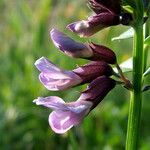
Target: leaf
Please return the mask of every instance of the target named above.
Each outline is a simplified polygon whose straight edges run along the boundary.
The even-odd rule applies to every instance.
[[[143,76],[146,76],[150,74],[150,67],[144,72]]]
[[[117,37],[112,38],[112,41],[118,40],[129,39],[127,38],[132,38],[134,34],[134,32],[133,28],[131,28],[121,34]]]
[[[144,44],[149,45],[150,45],[150,35],[145,39]]]
[[[125,72],[123,73],[127,72],[131,72],[133,69],[133,58],[132,57],[123,62],[119,65],[122,70],[122,72]],[[114,68],[113,68],[115,72],[119,73],[118,72],[118,71],[116,67]]]
[[[132,7],[128,5],[124,6],[123,5],[123,9],[124,9],[129,12],[132,13],[134,12],[132,11],[134,11]]]

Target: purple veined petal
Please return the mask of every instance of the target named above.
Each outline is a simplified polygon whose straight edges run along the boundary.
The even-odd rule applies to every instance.
[[[74,41],[73,39],[69,37],[65,34],[55,29],[53,29],[50,31],[50,35],[53,42],[55,46],[67,55],[73,57],[90,57],[92,55],[92,51],[84,44]]]
[[[57,74],[56,76],[58,77],[53,77],[50,75],[46,73],[41,73],[39,76],[40,81],[48,90],[55,91],[67,89],[67,88],[72,87],[81,83],[82,81],[82,80],[79,76],[72,72],[73,73],[71,73],[69,78],[63,77],[65,78],[61,78],[59,79]]]
[[[43,72],[44,70],[44,72],[47,71],[61,71],[61,69],[59,68],[54,64],[46,58],[44,57],[39,58],[37,61],[36,59],[35,65],[39,71]]]
[[[117,25],[120,23],[119,16],[117,15],[112,14],[107,12],[103,13],[102,13],[89,17],[88,20],[84,20],[75,22],[68,25],[67,28],[73,32],[77,33],[80,37],[87,37],[91,36],[102,29],[110,26]]]
[[[53,110],[65,110],[68,108],[65,106],[65,102],[60,97],[56,96],[51,96],[47,97],[43,98],[45,97],[39,97],[36,99],[32,101],[35,103],[37,104],[35,105],[41,105],[52,109]]]
[[[78,125],[83,120],[85,116],[89,113],[91,106],[88,102],[87,105],[89,106],[83,105],[80,106],[80,105],[76,107],[76,104],[75,106],[73,105],[77,102],[72,102],[74,103],[68,104],[70,105],[69,108],[71,110],[65,111],[60,111],[62,110],[54,111],[49,115],[49,123],[53,131],[59,134],[62,134],[66,132],[71,128],[74,126]],[[86,105],[86,102],[85,103]],[[74,106],[71,106],[72,105]]]
[[[57,79],[71,79],[76,76],[75,74],[70,71],[65,71],[61,69],[54,64],[46,58],[44,57],[42,57],[35,62],[35,66],[36,66],[38,70],[45,73],[45,77],[46,76],[50,78]]]

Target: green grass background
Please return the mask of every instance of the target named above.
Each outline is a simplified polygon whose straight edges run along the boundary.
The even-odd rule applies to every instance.
[[[43,87],[38,78],[39,73],[33,63],[39,58],[43,56],[47,57],[56,64],[61,67],[67,69],[72,69],[77,65],[86,63],[88,61],[77,59],[73,59],[66,56],[56,49],[49,37],[49,31],[54,27],[68,34],[68,35],[81,42],[92,41],[96,43],[105,45],[114,50],[117,55],[119,63],[132,56],[132,39],[111,42],[111,38],[117,36],[128,28],[121,25],[106,29],[87,39],[82,39],[70,32],[65,28],[67,24],[79,20],[84,19],[92,13],[86,5],[85,0],[12,0],[0,0],[0,149],[5,150],[33,150],[31,149],[40,150],[81,150],[124,150],[126,133],[129,99],[129,92],[122,87],[118,86],[112,91],[106,97],[85,119],[81,125],[70,130],[67,134],[61,135],[55,134],[50,128],[48,122],[48,116],[51,111],[49,109],[35,105],[32,101],[39,96],[57,95],[68,101],[76,100],[79,95],[79,91],[83,90],[85,86],[78,87],[62,92],[52,92]],[[143,100],[142,119],[140,133],[140,139],[139,144],[140,150],[150,150],[150,93],[145,91]],[[150,82],[149,77],[147,77],[146,83]]]

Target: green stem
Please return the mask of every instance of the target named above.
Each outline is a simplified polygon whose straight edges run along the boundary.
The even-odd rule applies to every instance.
[[[141,114],[141,108],[142,104],[141,103],[142,99],[142,95],[141,91],[142,87],[142,83],[143,65],[143,26],[139,26],[138,28],[135,28],[134,40],[134,44],[133,61],[133,90],[131,93],[130,105],[129,110],[128,126],[127,131],[126,149],[127,150],[137,150],[138,144],[139,131]]]
[[[134,39],[133,58],[133,91],[131,91],[131,96],[129,110],[128,125],[127,130],[126,149],[127,150],[137,150],[138,148],[139,131],[140,125],[141,116],[142,100],[142,83],[143,65],[144,64],[143,61],[143,5],[142,0],[135,0],[136,4],[136,8],[134,11]]]

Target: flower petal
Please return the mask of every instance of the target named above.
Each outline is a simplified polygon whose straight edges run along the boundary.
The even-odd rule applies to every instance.
[[[69,56],[74,57],[90,57],[92,55],[92,51],[85,45],[81,43],[74,41],[73,39],[69,37],[65,34],[55,29],[52,29],[50,33],[51,38],[55,46],[65,53]]]
[[[53,74],[43,73],[42,72],[39,76],[39,79],[40,81],[48,90],[55,91],[67,89],[67,88],[72,87],[81,83],[82,81],[82,80],[79,76],[72,72],[73,73],[69,75],[71,76],[64,76],[60,74],[56,74],[56,76],[51,76],[55,74],[51,73]]]
[[[43,98],[45,97],[39,97],[36,99],[32,101],[35,103],[37,104],[35,105],[40,105],[50,108],[54,110],[65,110],[68,108],[65,106],[65,102],[60,97],[54,96],[51,96],[47,97]]]
[[[46,58],[44,57],[42,57],[36,61],[35,64],[35,65],[39,71],[43,72],[50,71],[57,71],[58,72],[62,70],[59,68],[54,64]]]
[[[78,125],[84,118],[89,112],[92,104],[93,103],[87,102],[86,101],[84,105],[81,105],[83,104],[76,106],[76,103],[80,104],[79,103],[81,102],[76,102],[78,101],[74,102],[73,102],[69,104],[70,106],[67,105],[67,107],[70,109],[67,111],[57,110],[52,112],[49,116],[49,123],[53,131],[57,133],[62,134],[66,132],[71,128],[74,126]]]

